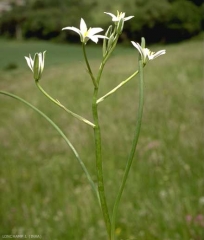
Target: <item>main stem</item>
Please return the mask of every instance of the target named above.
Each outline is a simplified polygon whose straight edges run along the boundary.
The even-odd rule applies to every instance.
[[[92,106],[92,110],[95,127],[94,128],[95,147],[96,161],[97,176],[98,188],[99,196],[101,205],[101,209],[103,214],[103,217],[105,222],[106,228],[109,238],[110,240],[111,224],[108,210],[107,203],[105,193],[103,175],[102,157],[101,150],[101,133],[99,124],[98,113],[98,107],[96,101],[97,103],[98,93],[98,87],[95,87],[94,89]]]
[[[120,188],[117,196],[115,202],[113,210],[111,225],[111,240],[114,240],[115,238],[115,227],[116,215],[117,213],[120,200],[125,186],[129,172],[131,167],[135,152],[139,137],[141,126],[143,112],[144,96],[143,91],[144,93],[143,84],[143,64],[141,60],[139,62],[139,74],[140,78],[139,85],[139,104],[137,120],[136,124],[135,133],[131,149],[130,153],[126,166],[124,174]]]
[[[94,90],[92,104],[92,111],[94,122],[94,128],[95,148],[96,162],[98,189],[99,197],[104,220],[109,238],[110,240],[111,238],[111,223],[108,210],[105,192],[104,186],[103,173],[102,155],[101,150],[101,134],[98,115],[98,106],[97,104],[99,85],[101,77],[105,64],[116,46],[119,35],[118,35],[115,40],[112,47],[109,51],[104,57],[101,64],[96,78],[94,77],[90,66],[87,57],[84,43],[82,44],[84,56],[88,71],[92,80],[94,86]]]

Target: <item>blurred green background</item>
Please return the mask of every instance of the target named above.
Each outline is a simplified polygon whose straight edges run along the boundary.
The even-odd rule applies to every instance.
[[[64,130],[84,161],[94,180],[96,180],[93,135],[92,129],[59,109],[50,102],[38,91],[32,78],[32,74],[23,57],[36,52],[47,50],[45,68],[41,82],[46,91],[73,111],[91,120],[91,100],[93,87],[86,70],[80,44],[66,44],[66,41],[79,43],[79,37],[69,32],[61,33],[61,28],[67,26],[79,26],[80,17],[84,17],[89,26],[104,26],[104,30],[111,22],[111,18],[102,13],[106,11],[115,13],[116,9],[127,12],[127,16],[135,15],[134,21],[126,22],[124,36],[119,40],[125,44],[119,45],[105,68],[101,83],[100,97],[106,93],[134,72],[137,68],[137,50],[132,47],[128,40],[140,41],[140,35],[147,36],[147,43],[152,51],[166,49],[167,54],[149,63],[145,68],[145,103],[142,130],[135,158],[119,209],[116,232],[117,240],[202,240],[204,227],[204,153],[203,146],[204,142],[203,125],[204,121],[203,108],[203,35],[199,33],[203,25],[200,19],[200,30],[192,31],[192,35],[185,35],[186,29],[185,21],[190,21],[181,5],[179,14],[175,13],[175,17],[183,16],[183,26],[170,28],[174,33],[178,31],[181,37],[169,34],[168,28],[158,36],[148,28],[143,28],[138,19],[146,19],[154,17],[165,25],[167,21],[159,15],[180,4],[188,5],[200,13],[202,7],[199,1],[111,1],[116,4],[89,0],[78,3],[72,1],[45,1],[29,1],[27,5],[16,6],[10,11],[4,12],[1,18],[0,61],[0,90],[11,92],[25,99],[43,111]],[[86,178],[71,151],[53,128],[45,120],[23,104],[0,94],[0,189],[1,193],[0,208],[0,235],[13,234],[41,235],[44,240],[105,240],[106,235],[101,213]],[[99,108],[102,134],[105,183],[109,209],[111,210],[119,187],[132,139],[138,104],[138,78],[136,77],[111,97],[101,103]],[[87,51],[94,73],[96,73],[100,63],[102,51],[100,44],[88,44]],[[47,38],[45,30],[49,25],[51,37]],[[152,30],[156,31],[158,21],[153,22],[149,20],[153,25]],[[53,36],[53,27],[59,32]],[[168,16],[168,26],[176,26],[171,24]],[[5,27],[7,23],[14,28]],[[202,16],[192,15],[196,19]],[[13,24],[9,23],[13,15]],[[160,6],[160,11],[153,10]],[[57,6],[61,6],[62,14]],[[189,37],[193,38],[180,42]],[[143,9],[147,14],[142,14]]]
[[[73,32],[67,31],[61,31],[62,28],[68,26],[79,26],[80,18],[84,18],[88,25],[94,27],[100,26],[105,29],[110,25],[110,16],[105,15],[103,12],[110,12],[116,14],[116,11],[125,12],[129,15],[136,16],[132,20],[126,22],[120,41],[126,42],[131,39],[139,39],[144,35],[149,43],[158,42],[177,42],[189,38],[198,34],[202,29],[204,25],[204,4],[202,0],[163,0],[159,1],[155,0],[130,0],[126,1],[112,0],[82,0],[80,1],[70,0],[9,0],[0,2],[0,28],[1,36],[10,37],[18,39],[30,39],[30,38],[51,40],[61,42],[67,41],[72,42],[78,41],[78,37]]]

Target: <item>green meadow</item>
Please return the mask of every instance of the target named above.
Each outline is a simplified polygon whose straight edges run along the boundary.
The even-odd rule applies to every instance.
[[[203,104],[203,42],[198,39],[165,46],[157,45],[149,47],[153,52],[166,48],[167,54],[149,62],[145,69],[145,102],[142,128],[136,154],[119,209],[116,232],[117,240],[204,240],[204,136],[203,127],[204,123]],[[87,180],[73,153],[53,127],[31,109],[20,102],[0,94],[0,188],[1,192],[0,209],[0,235],[41,235],[43,240],[106,240],[107,238],[101,212]],[[18,95],[43,111],[62,129],[75,147],[89,170],[92,177],[96,181],[93,133],[91,128],[60,109],[47,99],[36,87],[30,70],[26,64],[24,57],[39,51],[47,50],[45,69],[40,83],[49,94],[75,112],[92,121],[91,106],[93,87],[85,66],[80,45],[58,44],[43,42],[17,42],[0,40],[0,91],[5,91]],[[130,148],[137,114],[138,100],[138,77],[136,77],[115,93],[100,104],[99,110],[103,145],[103,161],[105,184],[109,210],[111,211],[119,187]],[[119,46],[107,64],[102,78],[100,95],[102,96],[134,72],[137,68],[137,50],[130,45],[125,47]],[[93,71],[96,73],[100,64],[101,48],[93,44],[88,44],[87,51]]]

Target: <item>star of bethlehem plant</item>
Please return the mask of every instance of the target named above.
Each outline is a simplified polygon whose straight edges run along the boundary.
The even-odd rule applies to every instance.
[[[39,80],[41,78],[44,67],[45,55],[45,51],[42,53],[35,53],[33,60],[30,55],[25,58],[27,63],[33,74],[34,79],[37,86],[40,91],[55,104],[71,115],[92,128],[94,132],[95,150],[96,178],[97,180],[95,184],[89,172],[80,156],[63,131],[44,113],[32,105],[16,95],[6,92],[0,91],[0,93],[14,98],[24,103],[33,109],[47,120],[56,130],[72,150],[78,162],[81,166],[90,184],[98,202],[102,212],[105,228],[107,232],[107,239],[111,240],[115,240],[115,230],[117,213],[120,201],[131,167],[140,133],[142,120],[144,99],[143,74],[143,70],[148,61],[156,58],[166,53],[166,51],[162,50],[155,53],[150,51],[149,49],[145,47],[145,40],[143,37],[141,44],[131,41],[132,45],[139,51],[138,68],[129,77],[123,80],[117,85],[103,96],[99,97],[99,93],[101,77],[105,66],[116,46],[120,35],[123,29],[124,23],[134,17],[133,16],[125,17],[125,13],[121,12],[116,15],[106,12],[105,14],[111,15],[114,26],[110,25],[104,35],[98,35],[97,33],[102,32],[103,28],[97,27],[88,29],[85,21],[81,17],[80,25],[80,29],[73,27],[66,27],[61,30],[70,30],[79,34],[83,49],[83,53],[87,70],[93,83],[92,110],[92,120],[89,120],[73,112],[67,108],[59,101],[50,96],[41,86]],[[126,165],[120,187],[117,191],[117,193],[111,215],[107,206],[107,194],[105,191],[103,163],[101,148],[102,143],[101,138],[100,120],[98,114],[98,105],[108,97],[112,96],[115,92],[121,88],[136,76],[139,73],[139,100],[134,102],[138,102],[138,112],[136,113],[135,126],[133,136],[133,141],[129,153],[127,154]],[[89,39],[96,43],[97,43],[99,38],[103,39],[102,56],[102,60],[96,75],[93,74],[86,52],[86,44]]]

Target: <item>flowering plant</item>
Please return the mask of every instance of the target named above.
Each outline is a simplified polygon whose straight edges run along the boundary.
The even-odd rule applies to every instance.
[[[126,21],[130,20],[134,16],[125,17],[125,13],[121,13],[117,12],[117,15],[105,12],[107,14],[111,16],[114,24],[108,28],[104,35],[96,35],[104,29],[97,27],[88,29],[84,19],[81,18],[80,25],[80,29],[73,27],[66,27],[61,30],[70,30],[79,34],[82,45],[83,53],[87,69],[93,84],[92,111],[93,120],[90,121],[66,108],[64,105],[57,100],[51,97],[41,86],[39,81],[42,77],[42,73],[44,68],[45,56],[45,51],[42,53],[35,53],[33,60],[30,55],[25,58],[29,68],[31,69],[36,85],[41,92],[55,104],[71,115],[92,128],[94,133],[96,170],[97,183],[95,184],[79,154],[64,133],[49,117],[29,103],[15,95],[6,92],[0,91],[0,93],[14,98],[24,103],[32,108],[46,119],[58,132],[70,147],[83,170],[95,194],[102,212],[105,225],[106,226],[107,236],[109,240],[115,240],[115,228],[118,209],[120,201],[133,160],[140,132],[142,120],[144,99],[143,74],[143,70],[148,61],[156,58],[166,53],[164,49],[155,53],[154,53],[145,47],[145,40],[143,37],[141,45],[132,41],[133,46],[139,51],[138,66],[138,70],[135,70],[130,76],[104,95],[105,96],[99,97],[99,93],[101,78],[106,64],[115,48]],[[139,73],[139,104],[137,118],[135,124],[135,128],[133,140],[130,153],[129,154],[120,187],[117,194],[111,216],[107,206],[107,195],[105,191],[104,182],[103,161],[101,151],[101,134],[98,110],[98,105],[108,97],[112,95],[123,86],[137,75]],[[104,40],[103,41],[102,61],[98,69],[98,73],[94,75],[90,66],[86,52],[86,44],[89,39],[96,43],[97,43],[99,38]]]

